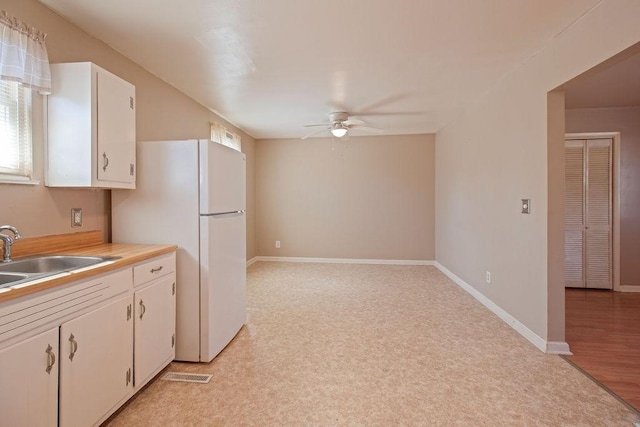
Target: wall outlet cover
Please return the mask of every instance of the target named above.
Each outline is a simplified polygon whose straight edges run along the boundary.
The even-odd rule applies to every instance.
[[[81,227],[82,225],[82,209],[80,208],[72,208],[71,211],[71,226],[74,227]]]

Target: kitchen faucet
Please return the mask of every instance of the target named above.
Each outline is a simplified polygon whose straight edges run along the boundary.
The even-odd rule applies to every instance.
[[[11,261],[11,252],[12,246],[14,242],[22,237],[17,228],[10,225],[4,225],[0,226],[0,240],[4,241],[3,247],[4,245],[4,252],[2,262],[7,262]],[[13,233],[13,237],[1,233],[1,232],[5,230],[9,231]]]

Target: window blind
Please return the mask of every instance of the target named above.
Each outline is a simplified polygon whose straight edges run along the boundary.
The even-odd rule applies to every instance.
[[[19,178],[30,179],[32,174],[31,114],[31,90],[16,82],[0,80],[0,174],[10,175]]]
[[[211,140],[220,144],[225,145],[238,151],[241,151],[241,139],[240,135],[230,132],[223,126],[217,123],[211,123]]]

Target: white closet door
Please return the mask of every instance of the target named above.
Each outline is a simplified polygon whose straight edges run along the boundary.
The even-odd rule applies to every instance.
[[[565,285],[569,287],[581,287],[607,289],[612,289],[612,245],[611,241],[612,227],[611,221],[612,213],[612,139],[590,139],[588,140],[567,140],[565,147]]]
[[[570,140],[566,142],[565,153],[565,287],[585,287],[584,266],[584,234],[585,229],[584,218],[584,184],[585,140]]]
[[[586,287],[612,289],[611,272],[611,202],[612,196],[611,187],[611,139],[595,139],[587,141],[587,153],[586,206],[586,282]]]

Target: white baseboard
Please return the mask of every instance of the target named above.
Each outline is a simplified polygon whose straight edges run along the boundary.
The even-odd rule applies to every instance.
[[[546,353],[550,354],[565,355],[574,355],[570,350],[568,343],[564,342],[548,341],[546,347]]]
[[[481,303],[535,346],[542,352],[547,352],[547,344],[546,340],[539,336],[500,307],[484,295],[450,271],[440,263],[436,262],[435,266],[459,286],[466,291]]]
[[[620,292],[640,292],[640,286],[628,285],[621,285],[619,289]]]
[[[246,266],[247,268],[254,264],[256,262],[257,262],[259,257],[254,257],[247,261]]]
[[[308,263],[330,263],[353,264],[368,264],[391,265],[420,265],[431,266],[435,265],[435,261],[431,260],[395,260],[373,259],[361,259],[339,258],[322,258],[300,257],[284,257],[262,256],[255,256],[250,262],[260,261],[283,262]]]

